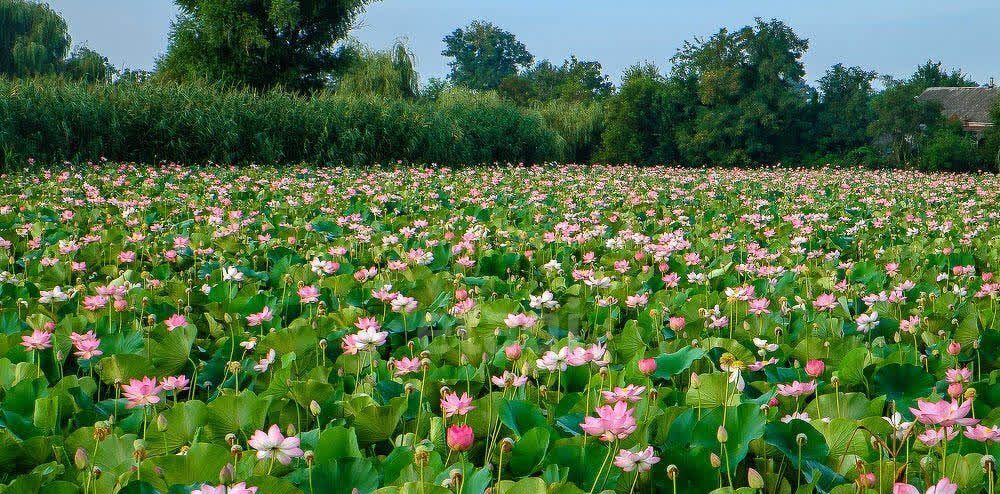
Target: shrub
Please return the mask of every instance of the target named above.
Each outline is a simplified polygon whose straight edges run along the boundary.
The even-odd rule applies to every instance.
[[[116,84],[87,84],[56,79],[0,80],[0,158],[7,168],[30,157],[43,161],[107,159],[142,162],[172,161],[238,164],[310,161],[315,163],[359,165],[405,159],[410,161],[458,164],[489,162],[538,162],[561,159],[559,137],[536,112],[525,111],[490,95],[445,95],[437,101],[404,100],[373,96],[358,96],[319,92],[307,97],[279,91],[225,90],[208,85],[139,82],[130,79]]]

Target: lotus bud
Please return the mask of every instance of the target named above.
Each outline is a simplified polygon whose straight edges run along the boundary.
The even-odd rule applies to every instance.
[[[453,485],[458,485],[461,481],[463,477],[462,472],[458,469],[454,469],[449,472],[449,478]]]
[[[320,405],[317,401],[313,400],[312,400],[309,405],[309,409],[311,414],[315,417],[320,415],[322,410]]]
[[[221,484],[229,484],[235,481],[235,469],[233,463],[228,463],[220,469],[219,476],[219,480]]]
[[[720,425],[717,430],[716,438],[719,443],[724,443],[728,441],[728,432],[724,426]]]
[[[647,358],[639,361],[638,364],[639,371],[644,375],[648,376],[652,374],[656,371],[657,367],[656,361],[652,358]]]
[[[168,420],[164,414],[160,413],[157,417],[156,424],[157,430],[160,432],[165,432],[168,427]]]
[[[82,447],[78,447],[75,453],[74,458],[74,463],[77,468],[81,470],[85,469],[89,463],[89,456],[86,450]]]
[[[521,357],[522,353],[522,349],[519,343],[515,343],[504,348],[505,355],[509,361],[516,361]]]
[[[673,464],[667,465],[666,471],[668,478],[672,480],[675,480],[677,476],[679,471],[677,466]],[[715,456],[714,454],[713,452],[713,456]]]
[[[161,466],[157,465],[153,468],[154,473],[157,477],[158,478],[162,479],[166,476]]]
[[[753,489],[762,489],[764,486],[764,480],[760,473],[756,470],[754,468],[750,467],[747,474],[748,482],[749,487]]]
[[[947,348],[948,353],[953,356],[957,356],[961,351],[961,344],[956,341],[952,341]]]
[[[94,479],[98,479],[100,478],[102,474],[102,470],[98,467],[95,466],[92,471],[92,472]]]
[[[970,387],[965,390],[964,395],[965,400],[973,400],[977,397],[977,392],[975,388]]]
[[[700,377],[697,373],[693,372],[691,373],[690,382],[690,387],[693,388],[699,388],[700,386]]]
[[[721,467],[721,460],[719,456],[715,453],[714,452],[710,454],[710,463],[714,468],[718,468]]]

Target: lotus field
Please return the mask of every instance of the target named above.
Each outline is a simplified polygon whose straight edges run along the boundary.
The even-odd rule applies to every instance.
[[[764,169],[745,170],[570,166],[447,168],[188,167],[102,164],[8,173],[0,185],[0,492],[6,494],[202,493],[213,494],[378,493],[382,494],[771,493],[995,493],[1000,450],[1000,177],[994,175],[931,175],[905,171]]]

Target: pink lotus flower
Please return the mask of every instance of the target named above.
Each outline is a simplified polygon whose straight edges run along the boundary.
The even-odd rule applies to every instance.
[[[958,485],[950,481],[948,477],[942,477],[937,484],[929,488],[924,494],[955,494],[958,489]],[[892,494],[920,494],[919,490],[915,487],[909,484],[901,483],[894,484]]]
[[[996,442],[1000,442],[1000,426],[995,425],[991,427],[987,427],[982,425],[977,425],[973,427],[968,427],[963,434],[970,439],[981,442],[985,442],[989,441]]]
[[[515,361],[519,359],[522,353],[522,349],[519,343],[515,343],[505,347],[504,351],[506,358],[511,361]]]
[[[918,441],[919,440],[928,447],[932,447],[943,441],[948,441],[957,437],[959,431],[952,427],[941,427],[937,429],[929,428],[917,436]]]
[[[463,452],[469,450],[472,446],[474,442],[474,434],[473,430],[470,426],[462,424],[463,425],[452,425],[447,429],[446,442],[449,448],[454,451]]]
[[[292,436],[287,438],[282,434],[279,425],[275,424],[270,427],[266,433],[261,430],[257,430],[248,441],[248,445],[258,451],[256,455],[259,460],[265,460],[269,459],[276,460],[283,465],[290,465],[292,458],[303,456],[303,451],[299,448],[300,442],[299,438]]]
[[[273,318],[273,314],[269,307],[265,306],[259,313],[251,314],[246,316],[247,324],[250,327],[254,327],[262,325],[265,322],[270,322]]]
[[[644,451],[637,452],[621,449],[614,460],[614,464],[620,468],[625,472],[631,472],[635,470],[639,472],[648,472],[654,465],[660,461],[659,457],[655,456],[653,446],[648,446]]]
[[[318,301],[320,292],[318,288],[314,286],[310,285],[306,285],[301,287],[297,291],[297,293],[300,298],[301,303],[314,303]]]
[[[535,316],[522,313],[516,314],[508,314],[504,321],[508,328],[530,328],[536,323],[537,319]]]
[[[460,396],[452,392],[446,392],[442,394],[441,403],[441,407],[446,418],[456,415],[465,415],[476,407],[471,404],[473,400],[465,391]]]
[[[421,364],[420,358],[415,357],[411,358],[403,357],[400,359],[390,361],[395,369],[394,375],[398,377],[411,373],[419,371]]]
[[[174,314],[167,318],[164,322],[165,326],[167,327],[168,331],[173,331],[178,328],[186,326],[188,322],[185,316],[180,314]]]
[[[936,402],[929,402],[921,399],[917,401],[918,408],[909,408],[918,422],[928,425],[940,425],[948,427],[955,425],[969,426],[977,424],[979,420],[972,418],[966,418],[970,411],[972,404],[972,400],[967,400],[960,404],[953,400],[949,402],[943,400]]]
[[[823,361],[817,359],[813,359],[808,361],[805,367],[806,374],[814,378],[817,378],[822,375],[825,369],[825,365]]]
[[[190,381],[186,376],[182,375],[176,376],[169,376],[162,379],[160,384],[162,389],[166,391],[183,391],[189,389],[188,385]]]
[[[748,311],[749,312],[756,315],[768,314],[771,312],[768,308],[770,301],[764,297],[759,299],[754,299],[749,302]]]
[[[141,380],[131,379],[129,384],[122,385],[123,396],[129,401],[126,407],[130,409],[142,406],[153,405],[160,402],[159,394],[162,390],[154,378],[144,376]]]
[[[96,336],[93,331],[89,331],[83,335],[73,332],[69,335],[76,351],[73,353],[79,358],[85,360],[89,360],[99,356],[103,355],[103,351],[99,350],[100,341]]]
[[[607,404],[611,404],[619,402],[635,403],[641,400],[646,389],[644,386],[637,386],[630,384],[624,388],[615,387],[613,391],[603,390],[601,392],[604,399]]]
[[[618,439],[624,439],[636,430],[636,421],[631,410],[625,402],[620,401],[612,405],[606,405],[596,409],[597,417],[586,416],[580,427],[587,433],[593,436],[599,437],[601,441],[608,442]]]
[[[836,306],[837,300],[834,294],[820,294],[813,302],[813,307],[817,310],[823,311],[824,310],[832,311]]]
[[[777,384],[777,393],[783,396],[791,396],[796,397],[810,394],[814,392],[816,388],[816,385],[815,381],[805,382],[794,381],[790,384]]]
[[[22,339],[21,345],[25,347],[29,351],[34,351],[47,349],[52,347],[52,341],[51,343],[52,334],[48,332],[40,330],[35,330],[29,335],[22,335],[21,339]]]
[[[491,382],[497,386],[503,388],[515,387],[520,388],[527,382],[527,376],[519,376],[509,371],[505,371],[501,376],[491,376]]]
[[[657,369],[657,364],[654,358],[647,358],[639,361],[638,366],[639,371],[644,375],[648,376],[654,373]]]

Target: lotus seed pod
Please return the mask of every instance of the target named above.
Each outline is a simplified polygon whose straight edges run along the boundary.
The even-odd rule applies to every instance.
[[[671,464],[666,467],[666,472],[669,479],[674,480],[676,479],[679,472],[678,466]],[[713,455],[714,457],[714,452]]]
[[[315,455],[314,451],[310,450],[308,450],[303,453],[303,459],[306,461],[307,465],[311,465],[314,463],[315,459]]]
[[[506,452],[510,452],[514,445],[514,441],[508,437],[504,437],[500,442],[500,447],[501,451]]]
[[[229,433],[225,435],[225,440],[229,446],[232,446],[236,444],[237,438],[235,434],[233,433]]]
[[[795,439],[797,444],[801,446],[806,444],[808,440],[808,438],[805,433],[800,433],[796,435]]]
[[[980,460],[980,465],[984,472],[988,473],[996,469],[996,461],[993,455],[984,455]]]

